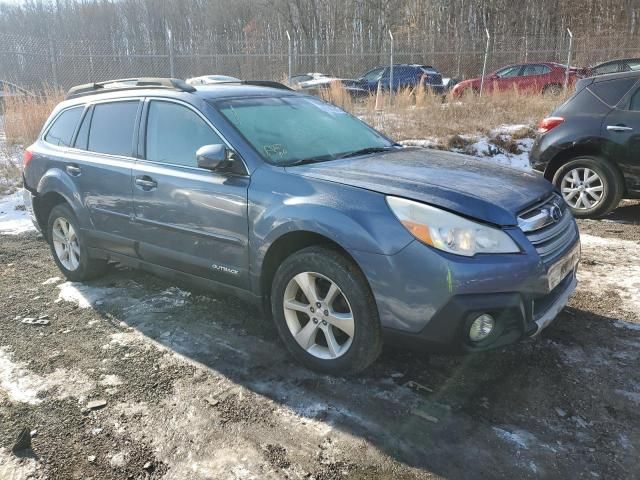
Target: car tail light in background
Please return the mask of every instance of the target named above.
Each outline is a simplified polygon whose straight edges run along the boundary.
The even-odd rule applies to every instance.
[[[545,133],[551,130],[561,124],[565,121],[563,117],[547,117],[540,122],[538,126],[538,133]]]
[[[26,167],[31,160],[33,156],[33,153],[29,150],[28,149],[24,151],[23,156],[23,169],[26,168]]]

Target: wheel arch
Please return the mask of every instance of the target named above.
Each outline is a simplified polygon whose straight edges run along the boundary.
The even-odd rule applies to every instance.
[[[76,216],[82,229],[91,225],[88,213],[80,200],[81,196],[76,186],[68,176],[59,169],[52,169],[45,173],[38,183],[36,195],[33,202],[33,210],[41,230],[46,239],[47,233],[46,233],[49,215],[52,209],[57,205],[63,203],[67,203]]]
[[[342,255],[352,262],[362,274],[362,269],[358,264],[354,257],[349,253],[347,249],[334,240],[322,234],[308,230],[300,230],[285,233],[272,242],[269,247],[264,256],[260,266],[259,281],[259,288],[263,301],[264,307],[268,307],[270,303],[271,286],[278,267],[285,259],[299,251],[312,246],[322,246],[334,250]],[[271,308],[265,308],[265,312],[269,312]]]
[[[596,156],[601,160],[606,162],[615,169],[622,178],[622,173],[618,165],[614,162],[608,159],[605,153],[606,147],[599,143],[588,143],[583,144],[575,144],[569,148],[562,150],[550,160],[544,172],[544,178],[553,183],[553,179],[556,173],[562,166],[576,157],[587,156]]]

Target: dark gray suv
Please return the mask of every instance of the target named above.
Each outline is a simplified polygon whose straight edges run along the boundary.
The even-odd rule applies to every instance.
[[[50,243],[54,260],[68,279],[81,282],[102,273],[110,260],[142,268],[154,273],[233,293],[259,303],[273,319],[287,348],[304,366],[339,375],[361,371],[377,358],[384,340],[416,343],[425,348],[456,352],[495,348],[541,332],[563,308],[576,285],[575,273],[580,252],[578,229],[565,203],[548,182],[537,176],[450,153],[401,147],[359,120],[331,104],[268,82],[245,82],[195,88],[173,79],[133,79],[74,87],[46,123],[39,139],[25,151],[24,182],[27,202],[35,222]]]

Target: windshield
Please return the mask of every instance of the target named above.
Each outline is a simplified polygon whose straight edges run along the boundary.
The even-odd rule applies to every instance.
[[[230,99],[217,102],[216,105],[219,110],[260,154],[267,162],[282,166],[336,159],[358,151],[390,148],[394,144],[366,124],[337,107],[312,97],[295,96],[263,97]]]

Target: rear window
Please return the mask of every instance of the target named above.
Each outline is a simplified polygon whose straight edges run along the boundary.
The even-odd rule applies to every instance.
[[[588,114],[605,114],[611,110],[604,102],[597,97],[587,88],[583,88],[575,94],[566,102],[554,112],[554,115],[560,115],[573,114],[577,115]]]
[[[79,106],[63,111],[54,121],[44,138],[44,140],[48,143],[59,146],[70,146],[73,134],[84,108],[83,106]]]
[[[633,86],[636,82],[638,78],[622,78],[593,83],[592,85],[588,87],[594,94],[608,105],[613,106],[617,105],[620,101]]]
[[[94,105],[88,141],[88,150],[95,152],[123,156],[132,156],[134,130],[139,103],[139,100],[133,101],[122,101],[110,103],[103,103]]]

